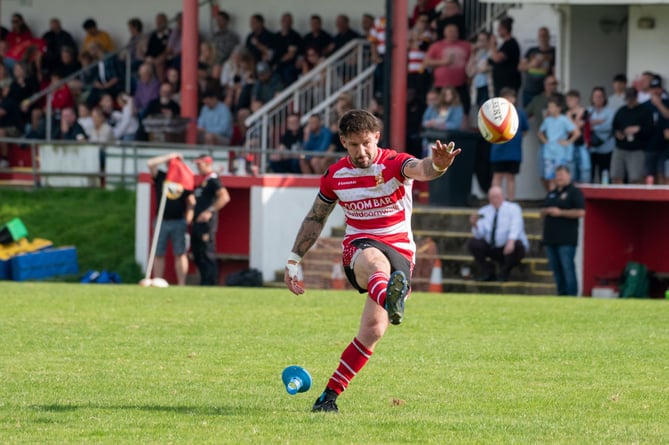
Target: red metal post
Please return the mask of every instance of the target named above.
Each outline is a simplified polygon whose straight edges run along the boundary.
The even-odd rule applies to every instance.
[[[392,66],[391,89],[390,99],[391,101],[391,113],[390,120],[391,124],[390,135],[390,147],[398,151],[406,152],[406,121],[407,99],[408,35],[408,0],[393,2],[391,26],[392,26],[392,44],[386,46],[386,51],[392,50]]]
[[[187,132],[187,142],[194,145],[197,141],[197,128],[198,106],[197,75],[199,35],[198,0],[183,0],[182,52],[181,59],[181,113],[182,117],[191,119]]]

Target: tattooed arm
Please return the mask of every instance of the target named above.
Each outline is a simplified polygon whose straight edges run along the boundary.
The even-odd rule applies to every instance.
[[[451,166],[454,161],[455,157],[461,153],[461,149],[455,149],[454,141],[446,145],[437,140],[432,147],[432,157],[421,159],[423,160],[414,159],[405,164],[403,173],[407,177],[422,181],[429,181],[437,178],[444,174],[447,169]]]
[[[324,201],[319,197],[316,198],[311,209],[303,221],[297,236],[286,266],[284,277],[284,281],[290,291],[297,295],[304,293],[304,287],[298,282],[297,271],[297,266],[303,257],[314,244],[318,238],[329,216],[337,203],[328,203]]]

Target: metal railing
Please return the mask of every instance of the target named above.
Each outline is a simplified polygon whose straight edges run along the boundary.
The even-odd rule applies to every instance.
[[[62,79],[54,85],[50,85],[34,94],[23,102],[28,106],[32,105],[46,96],[45,128],[46,139],[51,140],[52,135],[53,113],[52,102],[54,92],[61,88],[62,86],[82,77],[84,74],[93,69],[98,69],[98,63],[91,63],[88,67],[83,67],[79,70]],[[102,62],[105,62],[113,58],[121,59],[121,55],[125,53],[125,68],[124,91],[130,94],[132,83],[132,60],[129,43],[115,52],[106,55]],[[199,0],[198,7],[206,5],[212,5],[215,0]],[[176,21],[176,16],[168,21],[168,26]]]
[[[465,19],[465,25],[469,34],[467,37],[470,39],[475,39],[477,34],[482,31],[492,31],[493,22],[504,16],[507,11],[517,6],[515,3],[495,3],[483,2],[479,0],[467,0],[462,3],[462,9]]]
[[[333,104],[341,91],[347,91],[351,93],[357,106],[367,107],[372,97],[372,82],[374,66],[372,62],[368,41],[361,39],[356,39],[347,44],[327,59],[314,67],[310,72],[304,75],[246,119],[246,148],[258,148],[263,152],[278,145],[281,134],[285,131],[287,118],[292,113],[300,113],[303,124],[314,113],[322,114],[325,123],[329,123]],[[266,171],[267,161],[265,156],[252,160],[261,172]]]

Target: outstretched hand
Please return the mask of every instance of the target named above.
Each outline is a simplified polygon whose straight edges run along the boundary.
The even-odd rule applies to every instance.
[[[285,267],[284,278],[284,282],[290,291],[296,295],[302,295],[305,291],[302,283],[300,282],[298,274],[298,264],[294,262],[289,261]]]
[[[452,141],[447,144],[442,143],[438,139],[431,148],[432,152],[432,160],[435,166],[441,169],[445,169],[451,166],[454,161],[455,157],[460,154],[462,150],[459,148],[455,149],[455,143]]]

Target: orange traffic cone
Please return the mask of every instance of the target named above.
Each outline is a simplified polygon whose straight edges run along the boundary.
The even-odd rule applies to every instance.
[[[345,275],[340,262],[334,261],[331,276],[331,289],[336,289],[340,290],[345,289],[346,284],[345,279]]]
[[[429,285],[428,292],[437,293],[443,293],[442,276],[442,266],[441,259],[437,258],[434,263],[430,279]]]

